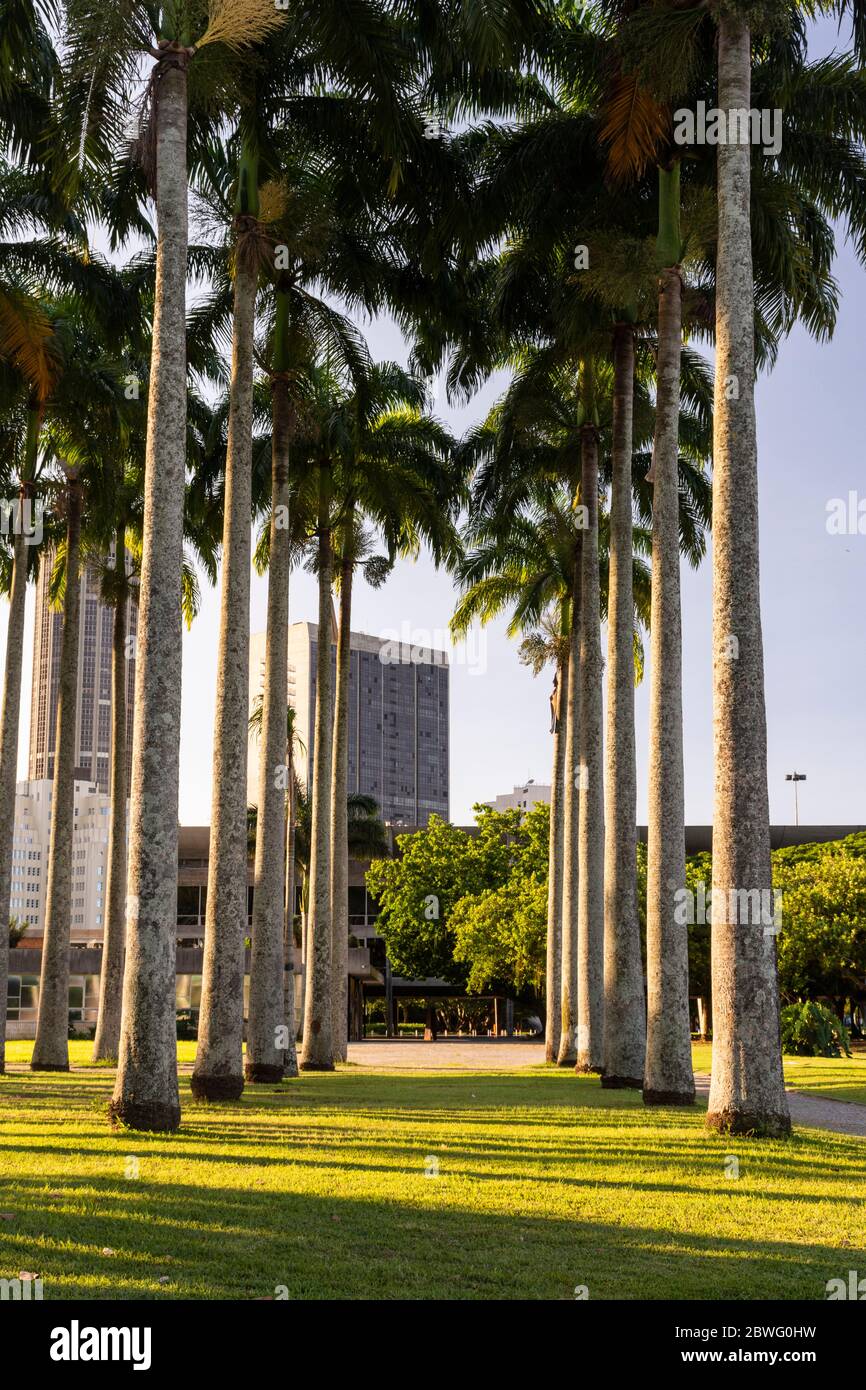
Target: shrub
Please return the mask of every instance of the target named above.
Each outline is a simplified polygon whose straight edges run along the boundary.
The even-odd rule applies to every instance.
[[[198,1011],[186,1010],[177,1011],[176,1022],[177,1040],[198,1040]]]
[[[9,921],[9,945],[10,949],[15,948],[23,937],[28,929],[28,923],[12,916]]]
[[[851,1056],[849,1035],[844,1025],[834,1013],[824,1006],[814,1001],[806,1001],[786,1006],[781,1012],[781,1028],[782,1050],[786,1055],[832,1057]]]

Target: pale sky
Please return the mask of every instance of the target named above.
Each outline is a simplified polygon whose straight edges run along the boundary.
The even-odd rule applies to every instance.
[[[865,387],[862,325],[866,316],[866,273],[840,239],[836,269],[842,300],[837,331],[830,344],[817,345],[798,329],[782,347],[776,371],[759,379],[757,394],[760,481],[762,589],[769,741],[768,771],[772,822],[793,823],[793,794],[784,773],[805,771],[808,781],[800,787],[800,819],[803,824],[866,824],[866,480],[860,412]],[[470,820],[472,802],[490,799],[532,776],[538,782],[550,781],[549,674],[533,679],[499,622],[468,646],[451,651],[451,816],[459,824]],[[686,822],[699,825],[712,820],[711,623],[709,557],[698,573],[683,569],[683,672]],[[218,591],[204,589],[201,615],[185,638],[180,808],[183,825],[210,822],[212,734],[219,606]],[[417,641],[445,647],[454,598],[451,581],[424,558],[415,565],[401,562],[384,588],[375,592],[358,579],[352,628],[377,634],[406,628]],[[638,822],[646,822],[647,680],[636,694],[638,757]],[[828,506],[851,493],[864,505],[860,534],[838,535],[827,533]],[[315,580],[301,570],[292,576],[291,619],[316,621]],[[32,591],[28,609],[19,775],[26,776],[33,610]],[[452,412],[441,397],[436,410],[459,432],[484,415],[498,391],[488,387],[467,410]],[[406,357],[394,326],[380,322],[369,331],[370,348],[376,358]],[[251,630],[265,628],[266,581],[252,576]],[[822,52],[834,45],[835,25],[822,25]],[[0,662],[5,655],[7,604],[0,613]]]

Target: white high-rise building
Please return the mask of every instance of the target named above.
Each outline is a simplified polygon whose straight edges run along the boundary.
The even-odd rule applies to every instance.
[[[103,602],[99,566],[85,565],[80,576],[80,623],[76,702],[75,777],[95,783],[105,793],[110,787],[112,681],[112,648],[114,610]],[[52,566],[49,556],[41,562],[36,594],[28,774],[33,781],[53,776],[63,621],[63,613],[50,607],[49,590]],[[135,677],[135,639],[137,631],[137,605],[131,598],[126,605],[127,659],[126,686],[127,708],[127,769],[131,758]],[[113,555],[106,557],[113,564]]]
[[[107,876],[110,799],[93,783],[76,779],[74,787],[73,877],[71,928],[71,941],[75,944],[97,943],[102,941],[106,905],[105,894]],[[19,782],[16,791],[15,821],[9,916],[27,924],[26,941],[34,946],[43,936],[53,789],[53,780]]]

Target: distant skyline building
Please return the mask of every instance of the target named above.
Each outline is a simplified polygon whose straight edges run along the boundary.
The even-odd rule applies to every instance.
[[[43,935],[54,780],[41,779],[17,783],[16,791],[12,871],[9,916],[27,924],[26,944],[34,947]],[[73,876],[71,911],[71,940],[73,944],[87,944],[102,941],[108,861],[107,857],[111,799],[90,781],[77,779],[74,784]]]
[[[450,735],[448,653],[353,631],[350,642],[349,727],[349,792],[369,795],[377,801],[383,819],[395,825],[426,826],[432,813],[448,819]],[[295,711],[299,744],[295,752],[295,767],[302,786],[309,790],[314,753],[318,624],[302,622],[289,626],[289,701]],[[253,635],[250,653],[250,706],[262,691],[267,634]],[[249,801],[258,801],[258,743],[251,743],[248,773]],[[336,648],[332,644],[332,666],[336,672]]]
[[[526,783],[516,785],[510,793],[499,795],[484,804],[499,812],[503,812],[510,809],[531,809],[533,805],[540,802],[549,805],[551,800],[551,785],[539,783],[530,778]]]
[[[95,784],[106,794],[110,787],[111,677],[114,610],[102,601],[100,575],[97,566],[89,565],[82,569],[80,581],[80,627],[76,704],[75,777]],[[31,782],[53,777],[63,621],[62,612],[49,608],[51,557],[46,557],[40,566],[36,595],[29,744],[28,775]],[[127,607],[127,765],[131,761],[135,675],[135,641],[138,615],[136,602],[129,600]]]

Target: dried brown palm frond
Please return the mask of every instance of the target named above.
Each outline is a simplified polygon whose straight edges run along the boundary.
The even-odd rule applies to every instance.
[[[210,0],[208,28],[196,45],[197,49],[219,42],[236,52],[260,42],[278,29],[286,19],[286,12],[277,10],[273,0]]]
[[[606,95],[604,119],[600,139],[609,147],[608,170],[613,180],[622,181],[641,176],[648,164],[656,161],[669,143],[671,131],[670,113],[666,107],[659,104],[651,94],[640,85],[633,73],[618,73],[611,82]]]

